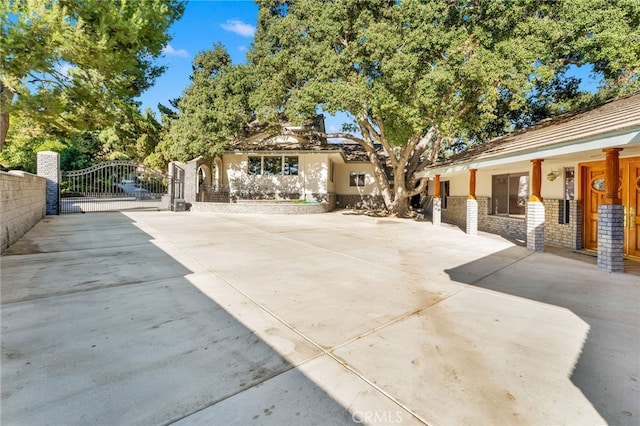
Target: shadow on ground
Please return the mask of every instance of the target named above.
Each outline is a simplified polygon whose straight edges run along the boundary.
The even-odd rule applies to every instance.
[[[612,425],[639,424],[640,420],[640,326],[640,283],[636,274],[612,274],[598,270],[592,258],[579,254],[570,254],[560,257],[554,254],[540,253],[523,256],[523,248],[513,247],[447,271],[452,280],[483,288],[565,308],[577,315],[590,326],[589,334],[571,377],[573,382],[591,402],[605,420]],[[493,274],[485,274],[496,264],[504,266]],[[514,263],[506,266],[504,258],[514,258]]]
[[[125,215],[110,213],[96,223],[96,213],[80,220],[66,216],[48,217],[2,256],[1,424],[169,424],[206,410],[213,410],[213,416],[226,424],[245,424],[254,421],[264,424],[346,424],[354,422],[348,411],[304,375],[256,334],[196,288],[189,278],[195,271],[186,268],[164,252]]]

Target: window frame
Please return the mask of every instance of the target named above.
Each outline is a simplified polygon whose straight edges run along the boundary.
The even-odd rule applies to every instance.
[[[492,175],[491,186],[491,197],[492,205],[490,210],[490,214],[496,216],[519,218],[526,218],[526,204],[528,200],[530,189],[530,176],[528,172],[517,172],[515,173],[507,173]],[[511,206],[513,199],[511,184],[512,186],[512,179],[518,178],[521,179],[522,177],[526,177],[526,194],[522,195],[520,193],[521,182],[518,182],[518,189],[515,196],[515,199],[519,209],[518,211],[511,211]],[[506,178],[506,190],[504,194],[496,195],[496,181],[498,178]],[[500,200],[506,205],[506,212],[501,212],[500,209],[501,205]],[[522,201],[522,207],[519,206]],[[506,197],[506,204],[504,202]]]
[[[349,173],[349,186],[352,187],[362,187],[366,186],[366,173],[364,172],[356,171],[352,171],[350,172]]]

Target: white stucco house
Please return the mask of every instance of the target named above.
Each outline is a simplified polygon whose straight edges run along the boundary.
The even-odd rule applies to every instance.
[[[363,148],[354,141],[329,142],[325,139],[308,135],[310,128],[324,133],[324,119],[321,115],[304,126],[284,125],[285,134],[274,136],[262,131],[254,131],[241,140],[231,144],[225,152],[213,159],[196,158],[189,169],[196,169],[198,186],[195,190],[194,202],[227,202],[244,203],[261,201],[323,203],[328,211],[336,207],[347,208],[383,208],[383,202],[373,174],[373,168]],[[187,177],[187,182],[194,180]]]

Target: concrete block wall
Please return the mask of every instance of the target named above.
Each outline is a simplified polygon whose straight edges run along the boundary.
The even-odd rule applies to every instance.
[[[0,172],[0,214],[1,252],[14,243],[40,221],[46,214],[46,179],[29,173],[17,171]]]
[[[598,268],[611,272],[624,272],[624,207],[621,205],[598,205],[598,251],[597,262]]]
[[[526,222],[524,218],[493,215],[489,215],[489,207],[491,204],[489,197],[477,197],[478,219],[477,230],[492,233],[509,237],[525,240],[527,235]],[[465,230],[467,226],[467,196],[449,196],[447,199],[447,208],[442,210],[442,221],[453,224]]]
[[[354,209],[360,209],[381,210],[385,209],[385,206],[383,197],[379,195],[374,196],[368,195],[353,195],[337,194],[336,196],[335,207],[339,208]]]
[[[466,228],[467,214],[466,210],[467,204],[467,197],[459,196],[450,196],[446,198],[446,208],[444,207],[445,203],[445,199],[441,200],[442,209],[441,210],[441,218],[442,222],[453,224],[464,230]]]
[[[571,200],[569,203],[569,223],[560,223],[560,217],[563,211],[562,207],[565,200],[549,199],[544,199],[545,215],[545,245],[557,247],[563,247],[575,249],[580,249],[582,245],[582,233],[581,235],[582,224],[581,203],[577,200]]]

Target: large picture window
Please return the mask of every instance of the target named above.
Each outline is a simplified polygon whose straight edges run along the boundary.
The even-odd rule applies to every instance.
[[[282,174],[282,157],[266,156],[263,159],[263,175],[278,175]]]
[[[298,158],[297,156],[285,156],[284,159],[284,163],[283,174],[286,175],[298,175],[298,171],[299,167]]]
[[[528,174],[520,173],[522,174],[512,174],[494,175],[492,178],[492,213],[498,215],[519,216],[524,217],[525,213],[526,203],[529,192],[529,179]]]
[[[298,156],[248,156],[248,175],[298,175],[299,163]]]
[[[251,175],[257,175],[261,174],[262,170],[262,158],[258,156],[250,156],[248,159],[248,174]]]

